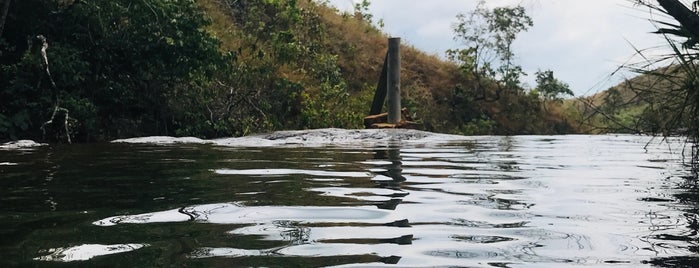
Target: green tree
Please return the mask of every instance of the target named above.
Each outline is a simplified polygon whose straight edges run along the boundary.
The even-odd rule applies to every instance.
[[[521,76],[525,74],[520,66],[514,63],[515,55],[512,49],[512,45],[519,33],[527,30],[534,25],[523,6],[507,7],[499,7],[491,9],[486,8],[485,1],[481,0],[474,11],[467,14],[461,14],[457,15],[458,22],[454,25],[455,39],[463,44],[465,48],[446,51],[448,58],[459,63],[462,71],[472,76],[476,81],[476,92],[480,93],[480,98],[486,98],[485,87],[489,80],[496,81],[498,89],[495,93],[497,99],[503,89],[507,89],[514,92],[519,90]]]
[[[58,87],[62,106],[71,111],[71,117],[76,118],[75,132],[79,140],[100,140],[111,137],[164,134],[173,133],[173,122],[181,115],[174,113],[179,103],[172,98],[179,89],[189,91],[205,85],[214,71],[222,64],[223,58],[218,49],[218,41],[203,29],[209,23],[193,0],[159,0],[137,1],[122,0],[66,1],[16,0],[8,16],[5,31],[0,42],[0,88],[0,99],[3,103],[0,109],[1,140],[20,136],[36,138],[39,127],[50,115],[52,104],[46,78],[40,70],[41,65],[36,52],[26,45],[27,36],[45,35],[50,45],[47,52],[52,74]]]
[[[540,70],[535,73],[536,77],[536,84],[537,82],[536,90],[543,96],[544,100],[543,104],[545,110],[547,110],[546,101],[561,101],[564,96],[574,96],[573,92],[570,90],[569,85],[561,81],[554,77],[553,71],[549,70],[543,71]]]
[[[374,15],[369,12],[369,8],[371,4],[369,0],[362,0],[362,1],[355,4],[354,7],[355,14],[365,21],[369,24],[373,24],[373,16]]]
[[[318,6],[309,1],[283,0],[274,1],[264,0],[252,0],[250,1],[226,1],[225,5],[231,12],[233,22],[231,34],[236,39],[235,59],[221,76],[215,78],[216,82],[213,86],[219,88],[222,96],[214,99],[224,100],[199,109],[213,113],[195,114],[199,119],[188,121],[203,122],[208,121],[218,129],[234,131],[228,134],[239,135],[279,129],[289,129],[329,127],[353,127],[361,123],[361,117],[347,109],[349,98],[348,87],[339,68],[338,57],[326,40],[326,31],[317,10]],[[207,126],[199,126],[181,133],[196,133]]]

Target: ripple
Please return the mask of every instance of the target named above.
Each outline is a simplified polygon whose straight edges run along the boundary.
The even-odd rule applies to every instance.
[[[0,167],[6,166],[3,176],[2,208],[16,212],[0,214],[14,226],[28,226],[8,248],[10,262],[35,260],[61,262],[84,261],[100,256],[131,251],[137,261],[146,262],[154,258],[172,260],[172,266],[219,266],[327,266],[331,265],[384,266],[389,263],[401,267],[638,266],[656,261],[668,264],[695,253],[697,238],[696,193],[690,172],[679,161],[679,156],[655,145],[644,150],[647,138],[634,136],[468,137],[453,143],[422,143],[432,138],[416,132],[409,141],[390,140],[393,132],[320,130],[307,132],[288,132],[215,142],[216,146],[138,146],[109,143],[107,153],[86,146],[71,152],[55,152],[40,159],[25,152],[9,152],[0,159]],[[63,245],[26,257],[26,252],[37,253],[36,245]],[[50,203],[56,211],[44,216],[32,211],[44,211]],[[92,260],[84,266],[98,266],[111,258]],[[73,223],[91,222],[93,226],[77,229]],[[14,171],[32,168],[29,176]],[[209,143],[204,141],[182,139],[178,142]],[[256,138],[275,146],[254,144]],[[94,151],[99,151],[99,162],[94,162]],[[163,137],[160,143],[178,143]],[[94,244],[83,244],[86,237]],[[28,213],[25,204],[33,204]],[[76,151],[82,158],[72,156]]]
[[[478,235],[464,236],[455,235],[450,238],[460,241],[472,243],[483,243],[483,244],[513,241],[517,239],[513,238],[498,236],[480,236]]]
[[[392,198],[398,197],[402,197],[407,196],[409,192],[394,190],[390,189],[374,188],[354,188],[332,187],[326,187],[322,188],[315,188],[309,189],[309,191],[320,192],[324,196],[347,197],[351,197],[355,199],[361,200],[372,201],[385,201]]]
[[[490,229],[494,228],[497,229],[501,229],[520,228],[525,227],[531,222],[527,221],[514,222],[504,223],[491,223],[484,221],[471,220],[461,219],[454,219],[451,224],[468,227],[481,228],[486,228]]]
[[[69,262],[80,261],[85,261],[100,256],[121,253],[133,251],[150,245],[147,244],[116,244],[112,245],[90,244],[84,244],[80,246],[55,248],[40,251],[50,254],[34,258],[34,260],[45,261]]]
[[[230,224],[270,222],[277,220],[284,220],[308,222],[350,222],[357,221],[378,223],[386,221],[390,214],[386,211],[370,207],[324,207],[300,206],[294,207],[272,206],[247,207],[237,203],[220,203],[186,207],[171,210],[133,215],[123,215],[110,217],[93,222],[94,225],[103,226],[113,226],[119,224],[141,224],[175,222],[195,221],[205,223]]]
[[[307,175],[325,177],[348,177],[355,178],[370,177],[370,174],[366,172],[344,172],[336,171],[314,170],[286,169],[243,169],[239,170],[233,169],[217,169],[213,170],[216,174],[227,175],[244,175],[267,176],[296,175]]]

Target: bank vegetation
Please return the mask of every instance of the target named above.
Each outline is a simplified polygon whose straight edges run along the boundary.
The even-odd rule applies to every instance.
[[[386,51],[388,36],[381,29],[383,23],[368,12],[369,1],[359,3],[353,13],[339,11],[327,3],[305,0],[153,0],[141,1],[119,0],[4,0],[0,8],[7,11],[0,34],[0,140],[29,139],[60,142],[91,142],[138,136],[159,135],[214,137],[236,136],[283,129],[338,128],[359,128],[368,112]],[[508,46],[520,32],[532,26],[523,9],[516,7],[485,9],[482,2],[478,10],[467,12],[459,18],[461,23],[470,21],[492,33],[500,31],[503,42],[483,46],[480,40],[461,39],[465,46],[450,50],[449,59],[424,53],[407,43],[402,47],[402,104],[431,131],[464,134],[554,134],[580,131],[567,119],[574,110],[563,108],[560,99],[571,91],[547,69],[536,74],[539,84],[534,88],[522,88],[520,78],[523,74]],[[454,26],[456,39],[473,28]]]

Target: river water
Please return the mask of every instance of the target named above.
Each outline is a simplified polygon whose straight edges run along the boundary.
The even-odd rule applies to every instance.
[[[297,132],[245,138],[211,141],[157,137],[105,144],[59,145],[28,147],[0,146],[0,266],[77,267],[546,267],[587,267],[692,266],[699,258],[698,192],[688,168],[683,163],[683,139],[664,140],[630,135],[564,136],[463,137],[414,132],[406,136],[387,131],[362,131],[324,130],[321,135],[305,136]]]

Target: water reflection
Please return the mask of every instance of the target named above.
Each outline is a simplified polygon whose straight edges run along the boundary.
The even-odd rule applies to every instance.
[[[133,266],[242,266],[246,267],[323,266],[385,266],[390,263],[405,267],[457,266],[523,267],[689,265],[699,253],[699,201],[696,183],[679,160],[682,143],[671,143],[671,153],[667,144],[646,146],[648,139],[632,136],[535,136],[527,137],[475,137],[471,140],[429,146],[394,142],[363,148],[348,147],[286,148],[222,147],[211,145],[113,145],[60,150],[41,148],[16,154],[0,154],[0,190],[0,251],[6,255],[0,266],[30,266],[37,261],[75,261],[88,266],[102,266],[125,261]]]
[[[66,262],[85,261],[100,256],[127,252],[139,249],[148,246],[147,244],[123,244],[111,245],[89,244],[86,244],[77,246],[65,248],[52,248],[47,250],[43,250],[39,253],[48,253],[48,255],[41,256],[33,259],[41,261],[51,261]]]
[[[373,159],[378,163],[370,170],[373,170],[375,174],[385,177],[390,178],[390,180],[374,180],[380,188],[384,188],[394,190],[399,192],[393,194],[391,199],[376,206],[380,209],[393,210],[402,202],[403,198],[409,194],[408,192],[403,192],[400,185],[407,180],[402,173],[402,165],[400,153],[400,147],[394,143],[388,148],[375,150],[375,155]]]

